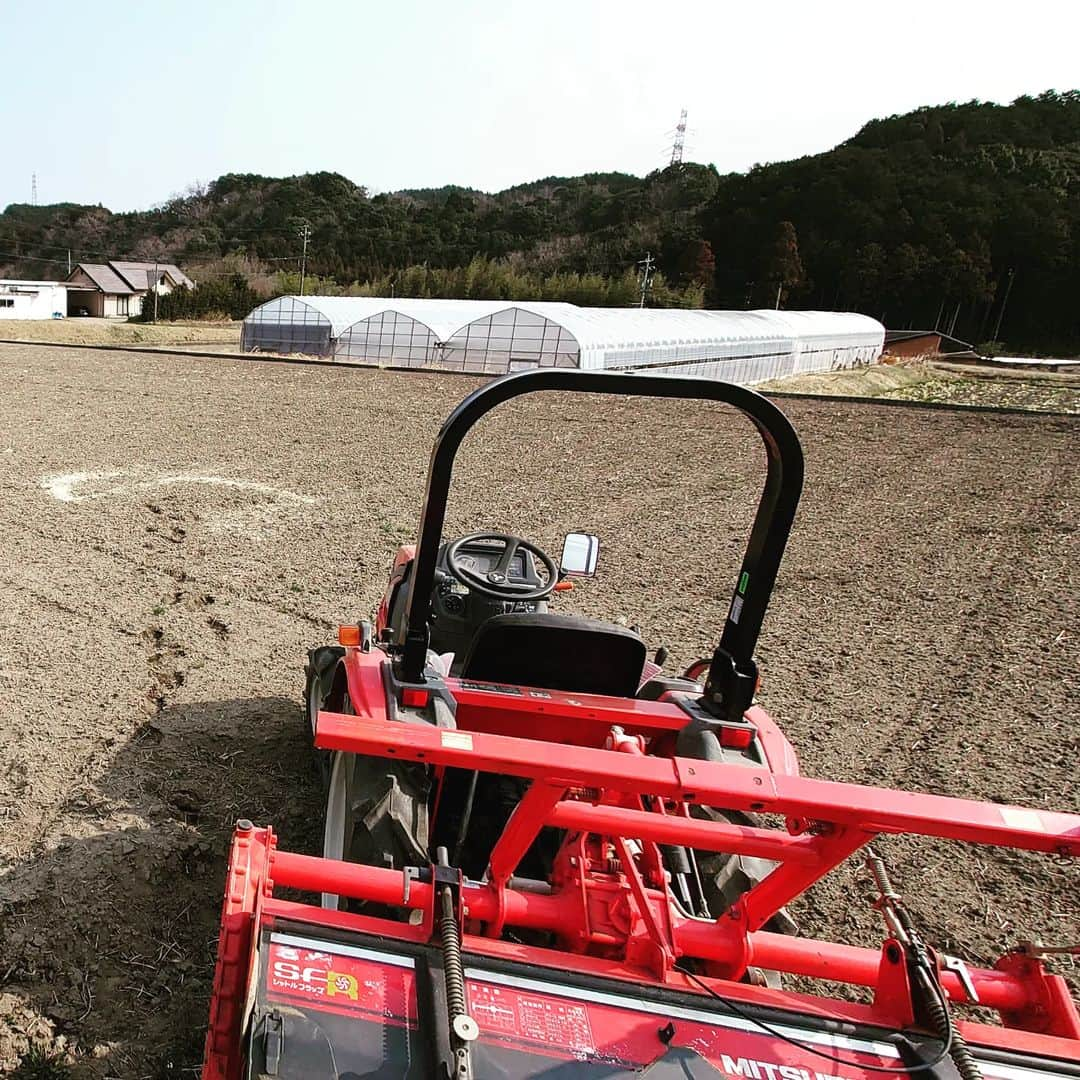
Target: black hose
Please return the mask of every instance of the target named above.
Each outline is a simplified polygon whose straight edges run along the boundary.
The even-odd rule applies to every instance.
[[[909,940],[905,944],[915,957],[915,972],[925,1014],[934,1030],[943,1043],[963,1080],[983,1080],[982,1072],[959,1031],[948,1007],[947,999],[928,954],[921,942],[913,921],[893,885],[885,862],[869,847],[866,862],[881,896],[882,910],[891,913],[899,927],[898,937],[906,936]]]
[[[477,785],[479,772],[474,770],[471,775],[462,813],[457,832],[451,860],[452,865],[459,866],[462,852],[470,823]]]
[[[983,1080],[982,1072],[957,1027],[945,1003],[945,998],[939,986],[930,974],[920,969],[918,973],[924,995],[924,1006],[926,1015],[936,1034],[949,1049],[949,1054],[963,1080]]]

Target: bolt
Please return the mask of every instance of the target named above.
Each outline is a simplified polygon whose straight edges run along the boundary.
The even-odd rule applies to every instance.
[[[238,832],[245,833],[252,831],[254,827],[252,822],[248,819],[239,819],[236,824],[236,829]]]

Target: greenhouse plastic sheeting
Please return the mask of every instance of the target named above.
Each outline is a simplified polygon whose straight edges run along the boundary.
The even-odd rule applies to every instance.
[[[394,366],[418,367],[427,366],[443,367],[443,343],[454,334],[463,323],[478,320],[505,309],[505,301],[400,299],[380,302],[378,310],[362,315],[338,335],[334,353],[336,358]]]
[[[876,362],[884,343],[884,327],[873,318],[853,313],[785,311],[708,311],[704,310],[583,308],[568,303],[325,297],[282,297],[256,308],[244,323],[243,348],[304,353],[389,366],[428,367],[491,374],[538,366],[576,367],[696,376],[746,383]]]
[[[285,354],[299,353],[308,355],[325,356],[332,354],[337,337],[355,321],[383,310],[386,305],[385,301],[367,298],[306,296],[283,296],[270,301],[254,309],[245,319],[242,326],[241,349],[247,352],[261,351]]]

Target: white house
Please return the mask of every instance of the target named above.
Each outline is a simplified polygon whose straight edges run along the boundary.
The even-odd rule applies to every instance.
[[[12,279],[0,279],[0,320],[25,320],[48,319],[65,316],[67,312],[67,288],[63,283],[48,281],[36,281]]]

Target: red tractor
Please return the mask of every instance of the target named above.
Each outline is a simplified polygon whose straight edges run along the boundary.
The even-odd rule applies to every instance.
[[[506,376],[470,393],[443,425],[432,452],[418,544],[398,551],[376,623],[340,628],[339,645],[313,649],[308,665],[307,716],[329,787],[323,858],[280,851],[271,828],[238,822],[230,857],[203,1077],[313,1078],[741,1077],[750,1080],[866,1080],[886,1074],[970,1080],[1080,1077],[1080,1018],[1063,980],[1045,970],[1041,946],[1024,944],[987,969],[972,967],[925,944],[869,845],[878,834],[914,834],[1077,857],[1080,852],[1080,817],[803,778],[787,739],[754,699],[758,677],[753,653],[802,489],[803,461],[799,440],[783,412],[751,390],[718,382],[551,369]],[[599,542],[585,533],[568,536],[560,564],[525,538],[487,531],[444,543],[443,528],[454,457],[465,434],[488,410],[517,395],[546,390],[712,400],[732,405],[751,419],[766,446],[766,481],[719,644],[711,658],[672,678],[633,629],[548,610],[570,577],[595,572]],[[865,847],[887,933],[880,950],[798,937],[784,906],[856,851]],[[861,1002],[807,993],[810,979],[870,988]],[[958,1007],[980,1006],[979,1019],[957,1019]]]

